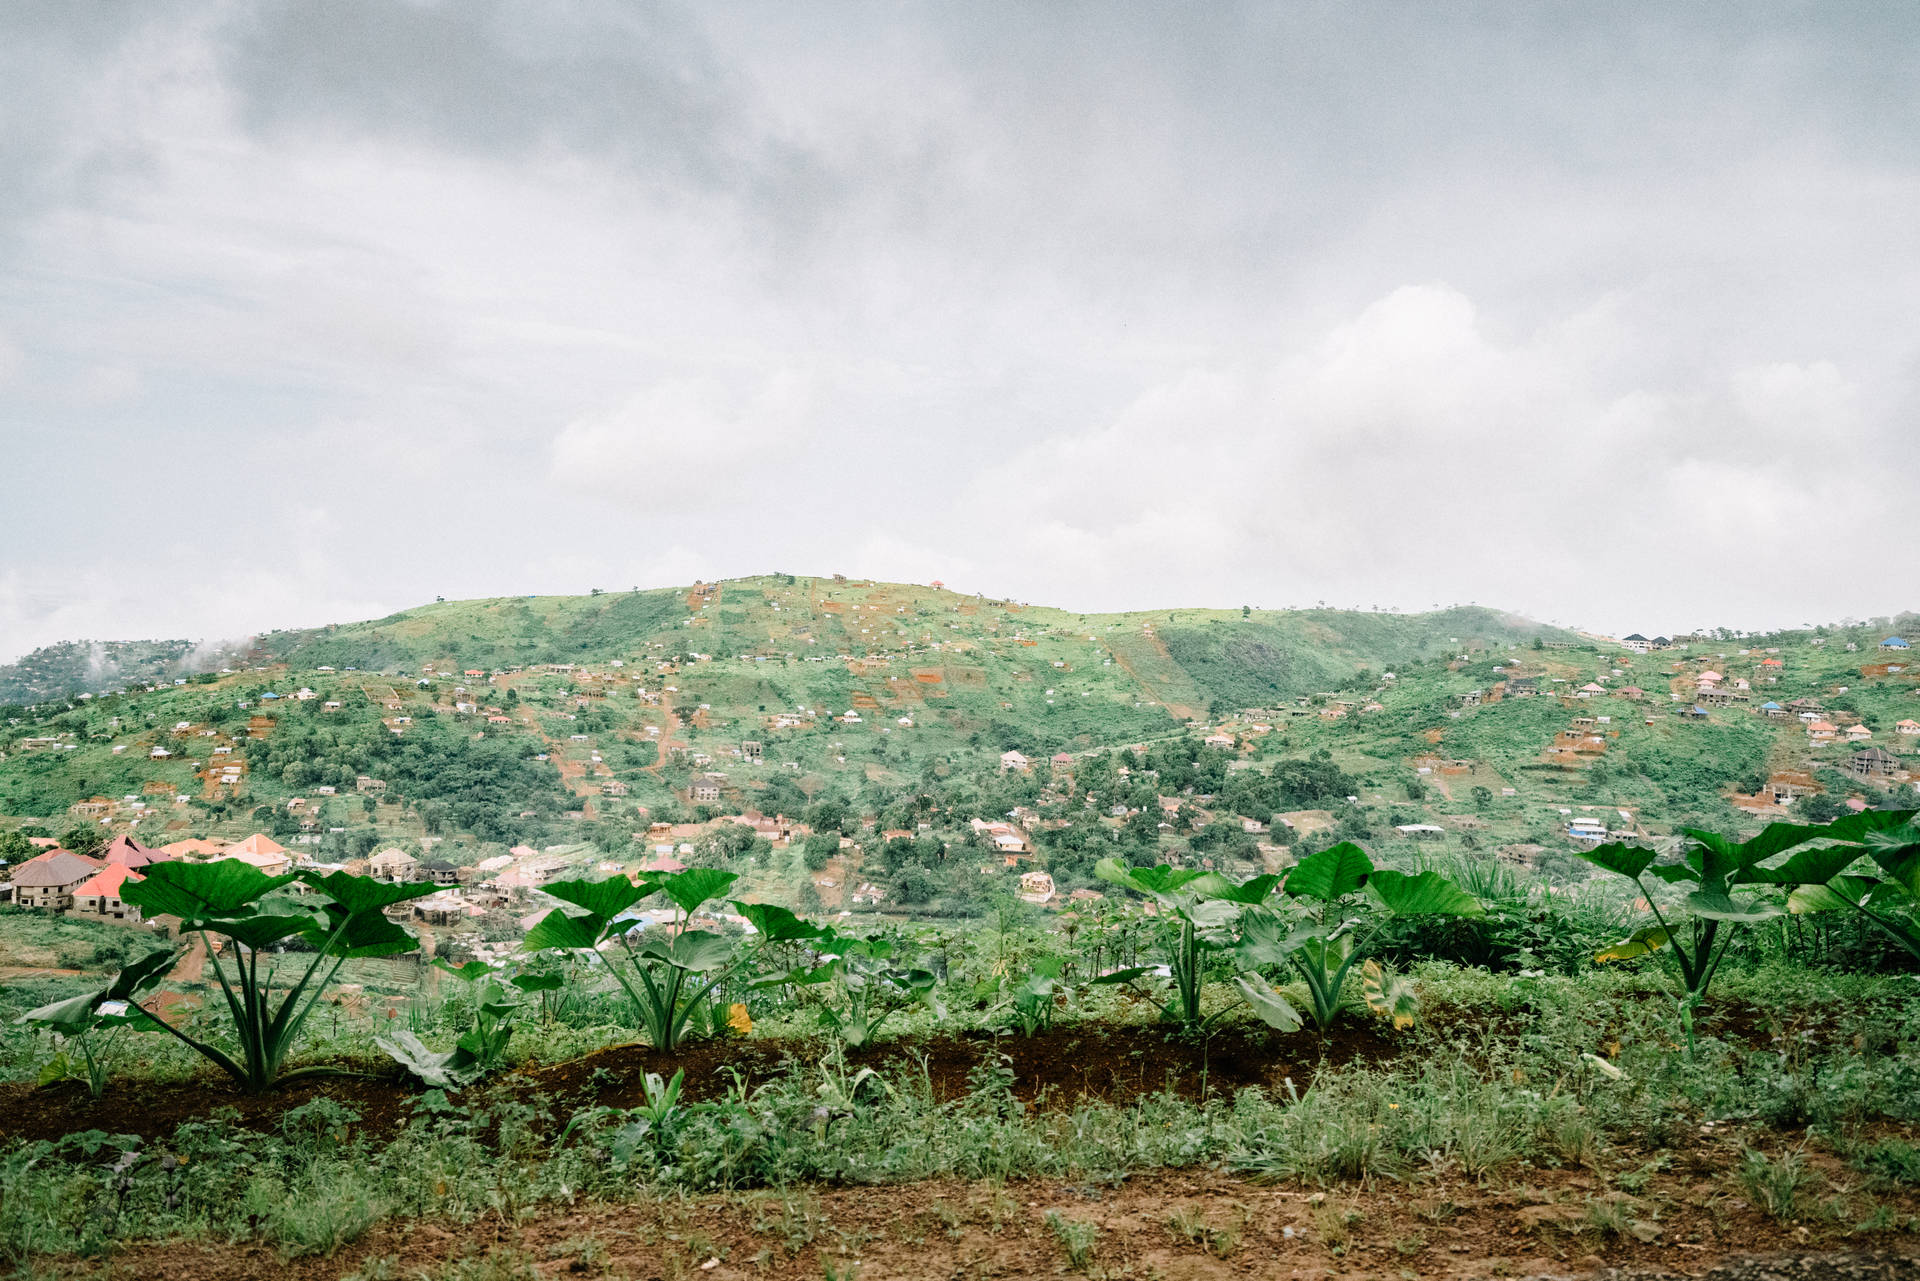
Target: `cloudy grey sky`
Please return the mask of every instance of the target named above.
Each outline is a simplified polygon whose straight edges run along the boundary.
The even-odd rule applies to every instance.
[[[672,4],[366,0],[251,4],[30,0],[0,12],[0,660],[64,637],[217,636],[371,616],[440,596],[570,592],[776,570],[925,580],[1070,607],[1495,604],[1576,625],[1619,631],[1802,623],[1920,607],[1913,529],[1920,486],[1920,101],[1920,5],[1887,4]]]

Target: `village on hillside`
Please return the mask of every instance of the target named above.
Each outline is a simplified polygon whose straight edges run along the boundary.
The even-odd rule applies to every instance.
[[[1345,837],[1415,860],[1450,852],[1564,876],[1573,851],[1607,840],[1661,841],[1682,827],[1829,816],[1920,789],[1920,679],[1904,635],[1858,627],[1762,638],[1486,634],[1486,615],[1450,617],[1421,631],[1393,617],[1330,614],[1312,626],[1350,630],[1350,656],[1298,672],[1288,617],[1246,611],[1085,617],[912,586],[776,576],[631,597],[538,598],[427,607],[420,617],[498,647],[519,630],[596,627],[600,652],[565,661],[496,664],[446,656],[443,634],[408,626],[411,660],[372,667],[348,659],[397,658],[395,632],[267,639],[239,666],[8,711],[0,757],[0,895],[23,907],[142,925],[112,891],[151,858],[241,858],[268,872],[342,870],[439,887],[406,907],[410,920],[461,956],[511,944],[552,901],[540,891],[554,881],[716,866],[741,873],[756,892],[803,910],[930,918],[976,914],[998,900],[1066,912],[1100,901],[1091,866],[1103,854],[1240,871],[1268,870]],[[1294,676],[1257,686],[1265,662]]]

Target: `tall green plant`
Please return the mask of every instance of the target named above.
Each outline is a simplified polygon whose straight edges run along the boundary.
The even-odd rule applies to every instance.
[[[525,951],[555,949],[600,955],[625,993],[650,1043],[663,1051],[675,1050],[694,1027],[703,1002],[758,949],[739,950],[726,936],[689,928],[695,910],[728,890],[738,875],[709,869],[693,869],[669,875],[644,874],[634,882],[620,876],[601,881],[578,880],[558,882],[544,888],[546,893],[582,910],[574,914],[558,908],[536,923],[523,941]],[[822,931],[782,908],[737,902],[733,904],[755,928],[761,944],[818,936]],[[665,894],[675,911],[664,929],[649,929],[636,945],[636,923],[623,914],[655,893]],[[604,950],[609,943],[618,946],[616,955]]]
[[[81,1054],[82,1073],[92,1098],[102,1097],[111,1068],[113,1046],[125,1028],[140,1025],[138,1016],[128,1012],[138,999],[158,985],[174,962],[175,952],[163,948],[122,970],[105,988],[34,1009],[15,1021],[44,1028]],[[64,1048],[42,1073],[41,1084],[73,1075],[71,1051]]]
[[[1323,1034],[1343,1007],[1345,987],[1356,965],[1367,965],[1367,1005],[1402,1026],[1411,1021],[1414,1006],[1411,985],[1387,978],[1367,953],[1388,918],[1419,915],[1478,916],[1485,911],[1480,901],[1437,872],[1408,873],[1376,868],[1363,848],[1351,842],[1341,842],[1302,861],[1287,874],[1283,888],[1287,911],[1262,910],[1245,914],[1235,955],[1248,972],[1276,966],[1297,973],[1309,990],[1309,1014]],[[1235,981],[1250,1002],[1282,1000],[1262,979],[1244,974]]]
[[[278,1082],[342,1071],[320,1065],[286,1073],[283,1066],[315,1005],[346,959],[395,955],[415,948],[414,937],[382,914],[388,906],[433,892],[433,885],[392,885],[340,872],[322,876],[309,871],[271,877],[235,858],[201,864],[170,862],[149,866],[143,880],[126,882],[121,897],[149,914],[179,917],[181,932],[199,934],[230,1017],[230,1042],[224,1046],[192,1036],[134,1004],[128,1012],[190,1046],[250,1091],[263,1091]],[[271,949],[297,937],[312,949],[291,986],[277,983],[281,959]],[[295,882],[304,883],[320,902],[277,901],[270,909],[262,900]],[[232,946],[228,963],[222,963],[215,939]]]
[[[1840,843],[1803,849],[1777,867],[1756,869],[1747,879],[1790,887],[1786,909],[1794,914],[1841,910],[1854,911],[1919,959],[1920,947],[1920,826],[1915,810],[1869,811],[1836,819],[1821,832]]]
[[[459,1035],[452,1051],[438,1052],[429,1049],[411,1029],[397,1029],[391,1037],[374,1037],[375,1044],[425,1083],[442,1089],[463,1087],[501,1066],[528,994],[550,990],[558,985],[559,975],[509,974],[507,968],[475,959],[459,967],[437,958],[434,967],[469,984],[472,1000],[472,1024]]]
[[[1739,927],[1777,918],[1784,909],[1770,900],[1734,896],[1735,886],[1767,882],[1762,862],[1827,835],[1827,827],[1774,822],[1744,843],[1701,829],[1683,829],[1687,842],[1677,862],[1662,862],[1654,850],[1615,843],[1577,852],[1581,858],[1635,883],[1655,921],[1595,955],[1603,963],[1657,954],[1668,959],[1678,980],[1677,1009],[1690,1049],[1695,1044],[1694,1019]],[[1686,890],[1677,901],[1662,908],[1661,897],[1646,884],[1646,875]]]
[[[1166,978],[1171,989],[1166,998],[1143,988],[1168,1020],[1201,1031],[1234,1007],[1230,1005],[1208,1016],[1201,1013],[1206,974],[1214,959],[1232,947],[1232,930],[1245,908],[1262,903],[1281,880],[1277,875],[1261,875],[1239,884],[1215,872],[1159,866],[1131,867],[1114,858],[1104,858],[1095,865],[1098,878],[1150,898],[1163,922],[1163,963],[1124,968],[1095,978],[1096,984],[1124,984],[1138,988],[1144,978]],[[1300,1023],[1283,1000],[1256,1000],[1241,989],[1260,1017],[1282,1031],[1296,1030]]]

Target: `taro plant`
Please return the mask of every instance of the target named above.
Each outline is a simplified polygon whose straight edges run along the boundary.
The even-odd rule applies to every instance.
[[[1766,860],[1829,834],[1827,827],[1774,822],[1744,843],[1701,829],[1684,829],[1686,845],[1678,862],[1661,862],[1655,850],[1613,843],[1577,853],[1587,861],[1634,882],[1655,921],[1595,956],[1602,964],[1657,954],[1668,959],[1678,980],[1677,1009],[1690,1051],[1695,1047],[1695,1017],[1739,927],[1773,919],[1783,913],[1780,905],[1757,897],[1735,898],[1735,886],[1768,882],[1770,874],[1758,866]],[[1648,887],[1644,878],[1649,875],[1686,892],[1663,908],[1660,895]]]
[[[1752,869],[1743,876],[1747,880],[1790,887],[1786,909],[1793,914],[1851,909],[1920,959],[1920,927],[1915,914],[1920,908],[1920,827],[1915,811],[1869,811],[1841,817],[1821,829],[1821,834],[1843,843],[1803,848],[1777,867]]]
[[[1235,955],[1243,972],[1235,981],[1243,996],[1271,1023],[1280,1027],[1290,1014],[1297,1027],[1299,1019],[1285,999],[1259,976],[1260,971],[1276,967],[1297,974],[1308,990],[1308,1013],[1323,1036],[1344,1006],[1346,986],[1356,966],[1362,968],[1364,1000],[1370,1009],[1400,1026],[1411,1025],[1415,1007],[1412,986],[1404,980],[1387,976],[1368,951],[1389,918],[1413,916],[1478,916],[1485,910],[1479,900],[1437,872],[1408,873],[1375,867],[1361,846],[1343,841],[1305,859],[1285,876],[1283,910],[1267,907],[1244,913]]]
[[[128,1013],[184,1042],[250,1091],[263,1091],[278,1082],[344,1071],[328,1065],[286,1071],[283,1066],[316,1004],[347,958],[399,955],[417,946],[413,936],[383,915],[386,907],[433,892],[433,885],[394,885],[340,872],[323,876],[307,871],[272,877],[235,858],[203,864],[169,862],[150,865],[143,880],[126,882],[121,897],[150,915],[177,916],[181,933],[199,935],[231,1020],[225,1046],[189,1034],[134,1004]],[[280,981],[281,958],[271,949],[297,939],[311,949],[301,960],[287,962],[300,971],[292,983]],[[267,897],[298,882],[323,901],[315,904]],[[230,945],[229,960],[221,961],[222,945]]]
[[[458,968],[441,959],[434,960],[434,967],[470,985],[473,1005],[473,1024],[460,1035],[452,1051],[430,1051],[413,1031],[399,1028],[391,1037],[375,1037],[375,1044],[429,1086],[445,1089],[464,1087],[501,1066],[528,994],[552,989],[560,976],[540,974],[508,974],[506,968],[475,959]]]
[[[125,1028],[141,1023],[129,1010],[139,997],[157,986],[175,961],[173,950],[159,950],[121,971],[105,988],[34,1009],[15,1021],[43,1028],[60,1038],[61,1048],[40,1074],[40,1085],[77,1076],[86,1081],[91,1098],[99,1099],[104,1092],[113,1061],[111,1051]]]
[[[710,996],[758,949],[738,949],[727,936],[691,928],[692,913],[724,892],[737,878],[736,874],[707,869],[692,869],[669,875],[644,874],[634,882],[620,876],[600,881],[578,880],[557,882],[544,888],[546,893],[582,910],[574,914],[558,908],[538,921],[522,942],[527,951],[554,949],[600,956],[628,998],[649,1043],[665,1052],[675,1050],[688,1036],[732,1026],[728,1012],[707,1008]],[[762,943],[817,935],[820,930],[783,909],[735,902],[734,906],[755,926]],[[644,928],[628,911],[655,893],[664,893],[674,907],[667,921],[655,928]],[[617,945],[617,953],[603,950],[609,944]]]
[[[858,1048],[875,1040],[886,1020],[916,1005],[927,1004],[938,1010],[936,974],[928,968],[899,961],[893,941],[882,939],[863,939],[835,936],[830,943],[833,955],[826,968],[836,973],[845,996],[844,1004],[829,1004],[822,1008],[822,1022],[850,1048]]]
[[[1013,1024],[1028,1039],[1051,1029],[1057,1006],[1056,997],[1070,989],[1061,979],[1064,966],[1063,957],[1038,957],[1025,978],[1011,988],[1005,1004]]]
[[[937,975],[927,966],[905,963],[897,956],[897,945],[890,939],[843,936],[823,927],[810,927],[792,917],[795,926],[780,934],[770,934],[767,922],[756,915],[753,923],[775,942],[805,938],[811,954],[789,968],[765,972],[751,984],[758,989],[787,988],[799,991],[816,990],[823,996],[820,1012],[821,1022],[849,1048],[859,1048],[877,1038],[884,1022],[917,1004],[927,1004],[939,1012]]]
[[[1202,996],[1207,972],[1233,945],[1232,931],[1246,908],[1261,905],[1281,879],[1274,875],[1260,875],[1238,884],[1215,872],[1159,866],[1131,868],[1111,857],[1095,864],[1098,878],[1149,897],[1162,920],[1162,963],[1125,967],[1093,978],[1095,984],[1124,984],[1139,990],[1158,1005],[1166,1019],[1192,1031],[1202,1031],[1234,1007],[1225,1007],[1208,1016],[1202,1013]],[[1243,986],[1242,993],[1258,1016],[1283,1032],[1297,1029],[1300,1022],[1283,1000],[1257,999]],[[1164,997],[1155,989],[1142,987],[1143,979],[1165,980],[1170,989]]]

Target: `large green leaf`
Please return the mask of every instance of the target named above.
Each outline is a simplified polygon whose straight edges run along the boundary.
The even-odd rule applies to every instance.
[[[1827,834],[1828,829],[1822,826],[1778,822],[1770,824],[1756,836],[1744,842],[1735,842],[1719,834],[1701,829],[1682,829],[1692,842],[1688,861],[1698,868],[1703,891],[1709,895],[1722,894],[1737,876],[1757,863]]]
[[[323,913],[323,918],[306,935],[318,947],[325,946],[328,955],[346,958],[364,958],[404,954],[418,946],[417,938],[379,912],[359,912],[349,916],[337,905],[329,904]]]
[[[720,968],[731,959],[734,948],[733,940],[720,935],[702,931],[684,931],[675,937],[668,951],[668,958],[674,965],[692,972],[705,972]]]
[[[1199,869],[1174,869],[1165,864],[1154,866],[1130,866],[1113,857],[1107,857],[1096,862],[1095,875],[1100,879],[1170,904],[1174,901],[1173,896],[1209,874]]]
[[[1617,843],[1607,843],[1592,849],[1574,851],[1577,856],[1604,869],[1629,878],[1638,878],[1652,863],[1656,855],[1653,850]]]
[[[1115,985],[1131,982],[1137,979],[1153,975],[1159,967],[1147,965],[1122,968],[1094,977],[1090,982],[1095,985]]]
[[[1920,832],[1910,825],[1903,825],[1897,828],[1868,833],[1865,849],[1888,876],[1912,895],[1920,898]]]
[[[536,923],[521,940],[522,951],[537,951],[551,948],[573,950],[594,949],[607,935],[611,923],[607,917],[593,913],[571,916],[562,909],[554,909]]]
[[[139,881],[128,879],[120,888],[120,898],[151,915],[165,914],[180,917],[184,923],[238,914],[259,898],[297,879],[291,874],[272,878],[249,864],[237,859],[223,859],[203,864],[172,861],[150,864]]]
[[[1475,916],[1484,915],[1485,908],[1479,900],[1439,874],[1431,871],[1411,875],[1383,868],[1370,876],[1367,887],[1389,911],[1399,915],[1426,915]]]
[[[1704,888],[1686,896],[1685,902],[1690,911],[1703,918],[1737,924],[1761,922],[1782,915],[1782,909],[1776,905],[1755,900],[1740,901],[1721,890]]]
[[[308,934],[314,929],[316,919],[313,915],[302,914],[298,915],[252,915],[229,920],[209,922],[208,927],[251,950],[262,950],[286,939]]]
[[[431,1051],[410,1029],[395,1029],[391,1036],[375,1036],[374,1044],[428,1086],[441,1089],[456,1089],[468,1084],[480,1074],[480,1066],[471,1051],[463,1047],[449,1052]]]
[[[1283,1034],[1289,1034],[1299,1030],[1303,1021],[1300,1014],[1282,994],[1257,977],[1235,976],[1234,984],[1257,1017]]]
[[[298,879],[323,893],[349,912],[379,911],[390,905],[432,894],[438,887],[431,882],[398,884],[379,881],[367,876],[352,875],[343,871],[320,875],[310,870],[294,873]]]
[[[1235,945],[1235,957],[1243,967],[1251,969],[1285,964],[1289,956],[1309,938],[1318,937],[1322,932],[1318,926],[1310,925],[1297,930],[1291,929],[1288,922],[1275,911],[1256,909],[1243,913],[1240,923],[1241,934]]]
[[[514,976],[510,981],[512,985],[524,992],[557,991],[566,985],[566,976],[556,973],[543,974],[522,974]]]
[[[1222,877],[1223,887],[1212,894],[1217,898],[1245,905],[1257,905],[1265,902],[1282,880],[1282,876],[1275,874],[1262,874],[1250,878],[1244,882],[1236,884]]]
[[[1861,847],[1848,845],[1828,845],[1799,850],[1782,863],[1772,868],[1748,867],[1734,877],[1732,882],[1780,885],[1816,885],[1826,883],[1862,856]]]
[[[1355,843],[1343,841],[1304,860],[1287,874],[1283,887],[1289,896],[1331,902],[1358,891],[1365,885],[1374,868],[1366,852]]]
[[[1890,840],[1894,843],[1920,844],[1920,826],[1915,825],[1916,810],[1866,810],[1856,813],[1844,815],[1827,825],[1826,834],[1837,840],[1860,841],[1877,844],[1876,837]]]
[[[132,1000],[157,987],[173,966],[177,953],[175,949],[163,948],[152,952],[140,960],[124,968],[101,995],[100,1000]]]
[[[1859,905],[1866,900],[1873,889],[1879,883],[1863,877],[1840,876],[1823,883],[1800,884],[1788,894],[1787,911],[1794,915],[1848,909]]]
[[[482,960],[472,960],[457,968],[443,958],[435,958],[432,962],[432,967],[471,983],[495,972],[495,967]]]
[[[79,1036],[94,1025],[96,1009],[101,1002],[98,992],[90,992],[45,1005],[21,1015],[15,1022],[45,1027],[63,1036],[70,1037]]]
[[[685,913],[689,915],[704,903],[724,893],[738,878],[738,874],[703,868],[694,868],[668,876],[662,883],[662,887],[673,902]]]
[[[747,903],[735,900],[732,904],[753,927],[764,941],[772,942],[817,939],[829,936],[829,928],[805,920],[786,908],[771,904]]]
[[[659,888],[658,882],[647,878],[639,885],[617,876],[602,880],[575,879],[555,882],[543,888],[544,894],[584,909],[590,914],[611,920]]]

